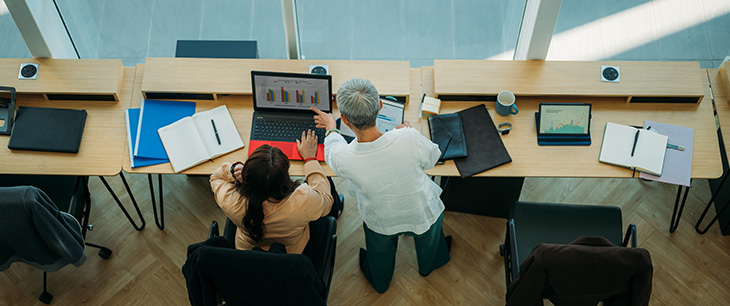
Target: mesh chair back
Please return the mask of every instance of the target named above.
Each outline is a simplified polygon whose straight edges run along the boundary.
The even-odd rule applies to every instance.
[[[510,215],[514,222],[517,258],[520,265],[530,253],[534,247],[541,243],[562,244],[567,244],[582,236],[603,236],[616,246],[621,246],[622,228],[622,220],[620,208],[615,206],[557,204],[522,202],[516,202],[512,207]]]

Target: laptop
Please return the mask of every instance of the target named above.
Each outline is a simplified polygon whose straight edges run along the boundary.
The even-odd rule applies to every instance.
[[[536,118],[537,138],[539,145],[591,145],[590,129],[591,109],[591,104],[585,103],[540,103],[539,108],[539,112],[535,113]]]
[[[332,81],[330,75],[322,75],[276,72],[251,71],[254,113],[252,123],[249,147],[249,155],[256,149],[265,144],[280,148],[290,160],[303,160],[297,149],[296,140],[301,138],[302,131],[309,129],[313,130],[318,137],[317,154],[316,159],[324,162],[324,129],[316,129],[313,117],[315,113],[309,107],[315,107],[324,112],[332,113]]]
[[[34,107],[18,107],[14,125],[8,144],[8,148],[12,150],[23,150],[78,153],[85,123],[87,113],[85,110],[50,108]]]

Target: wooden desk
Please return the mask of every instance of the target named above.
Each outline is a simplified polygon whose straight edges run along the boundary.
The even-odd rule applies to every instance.
[[[310,65],[329,65],[329,72],[333,77],[333,96],[336,92],[341,83],[351,78],[357,77],[370,80],[377,87],[380,94],[401,97],[408,97],[410,93],[408,83],[409,74],[408,69],[409,65],[408,61],[356,61],[334,60],[284,60],[262,59],[213,59],[191,58],[147,58],[145,65],[145,76],[140,89],[146,95],[150,93],[201,94],[212,94],[214,99],[220,98],[220,94],[245,95],[252,95],[250,71],[255,70],[308,73]]]
[[[375,84],[383,84],[385,90],[378,89],[382,95],[398,95],[410,97],[413,90],[419,89],[416,93],[419,98],[411,101],[420,101],[420,87],[409,82],[412,75],[416,82],[420,82],[420,76],[417,69],[409,70],[407,62],[320,61],[257,60],[268,64],[267,68],[279,71],[302,71],[301,68],[316,63],[330,65],[330,69],[333,74],[333,90],[337,90],[334,83],[337,79],[337,86],[345,80],[354,77],[369,78]],[[236,89],[238,94],[226,95],[219,95],[216,100],[187,100],[196,102],[196,112],[204,111],[226,104],[246,147],[184,171],[183,174],[202,174],[209,175],[224,163],[228,162],[245,161],[248,155],[253,110],[249,72],[254,66],[258,70],[261,64],[255,60],[231,60],[252,65],[238,68],[242,79],[245,75],[246,80],[240,79]],[[152,84],[156,86],[169,86],[155,81],[147,81],[150,75],[154,78],[160,78],[159,71],[149,72],[150,64],[138,64],[134,84],[131,108],[139,108],[143,97],[143,88]],[[129,149],[125,146],[123,162],[123,169],[128,172],[135,173],[169,174],[174,173],[170,163],[136,168],[132,169],[129,162]],[[172,68],[173,71],[182,70],[195,71],[195,65],[203,65],[209,63],[208,59],[184,59],[187,61],[177,61],[180,59],[162,59],[156,58],[147,60],[157,65],[163,62],[171,65],[179,63],[182,67]],[[417,120],[417,114],[420,104],[406,102],[407,120]],[[291,175],[300,176],[304,175],[303,162],[292,160],[290,170]],[[322,162],[326,174],[330,176],[335,174]],[[333,104],[335,118],[340,116],[335,103]],[[346,71],[341,70],[336,76],[333,67],[337,69],[353,68]],[[246,92],[241,84],[247,84],[249,94],[241,95]],[[233,89],[227,89],[218,92],[225,92]],[[221,88],[232,85],[228,83]],[[178,84],[174,88],[182,88]],[[366,68],[372,63],[371,69]],[[211,85],[216,82],[211,79]]]
[[[695,128],[692,174],[692,178],[716,178],[723,174],[710,97],[709,87],[704,85],[690,91],[702,90],[704,97],[699,104],[683,103],[627,103],[624,97],[561,97],[518,96],[516,103],[520,110],[519,114],[505,117],[496,114],[494,110],[495,102],[442,102],[441,113],[455,112],[482,103],[487,106],[495,124],[502,122],[510,122],[515,126],[509,135],[501,136],[513,161],[475,176],[480,177],[632,177],[632,171],[625,168],[599,163],[598,158],[606,122],[643,126],[644,119],[675,124]],[[537,110],[539,102],[588,102],[593,104],[591,126],[592,142],[591,146],[537,146],[534,114]],[[438,80],[433,67],[422,67],[421,82],[424,92],[431,97],[435,94],[434,79]],[[445,176],[457,176],[458,172],[452,160],[443,165],[438,166],[427,172],[432,175]],[[698,80],[706,82],[705,72],[698,69],[693,72]],[[428,135],[428,128],[422,128],[423,135]]]
[[[92,175],[105,176],[112,176],[118,174],[121,168],[126,132],[124,109],[128,107],[131,96],[136,67],[124,67],[121,90],[119,96],[121,101],[117,103],[88,101],[49,101],[39,94],[18,94],[16,106],[47,107],[77,109],[86,109],[87,115],[84,130],[78,153],[64,153],[12,150],[7,149],[9,135],[0,135],[0,174],[39,174],[88,176]]]
[[[620,97],[627,101],[638,99],[648,99],[652,101],[660,101],[664,99],[683,99],[693,103],[699,102],[704,94],[701,77],[696,73],[699,69],[699,62],[615,62],[545,61],[497,61],[475,60],[434,60],[434,95],[483,95],[494,96],[502,90],[512,91],[518,96],[559,96]],[[620,83],[601,82],[600,73],[602,65],[620,66]]]
[[[124,80],[124,70],[120,59],[99,59],[89,60],[67,59],[0,59],[0,78],[3,86],[14,86],[19,94],[38,94],[50,100],[63,100],[67,101],[80,100],[89,100],[127,103],[129,96],[124,97],[120,95]],[[19,67],[22,63],[35,63],[40,65],[36,80],[18,80]]]

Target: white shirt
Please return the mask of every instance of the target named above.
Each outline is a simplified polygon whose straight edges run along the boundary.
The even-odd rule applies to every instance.
[[[335,174],[350,181],[350,193],[357,198],[359,212],[363,220],[372,231],[385,235],[391,235],[403,232],[424,233],[433,225],[444,210],[444,206],[439,196],[442,192],[441,188],[432,181],[424,171],[430,169],[434,166],[441,154],[437,146],[413,128],[401,128],[387,132],[373,142],[361,143],[354,139],[349,145],[342,136],[334,132],[325,138],[324,145],[325,161]]]

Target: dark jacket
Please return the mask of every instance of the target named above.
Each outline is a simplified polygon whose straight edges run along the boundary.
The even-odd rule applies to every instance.
[[[86,259],[84,251],[84,240],[81,234],[81,228],[77,220],[72,216],[59,210],[46,194],[38,188],[30,186],[19,186],[17,187],[0,187],[0,271],[6,270],[14,262],[23,262],[49,272],[57,271],[68,264],[72,264],[78,267],[84,263]]]
[[[190,301],[193,306],[206,305],[216,305],[216,295],[218,291],[228,305],[325,305],[323,298],[324,287],[311,262],[306,256],[298,254],[287,254],[284,245],[274,243],[268,252],[261,250],[236,250],[233,245],[222,237],[214,237],[204,242],[188,246],[188,257],[182,268],[186,281]]]
[[[617,305],[648,305],[651,294],[653,269],[649,253],[646,249],[634,248],[616,247],[603,237],[581,237],[567,245],[541,244],[534,249],[521,265],[518,278],[508,286],[507,297],[507,305],[523,305],[527,306],[542,305],[542,299],[547,298],[556,305],[577,306],[597,305],[598,301],[604,301],[604,306]]]

